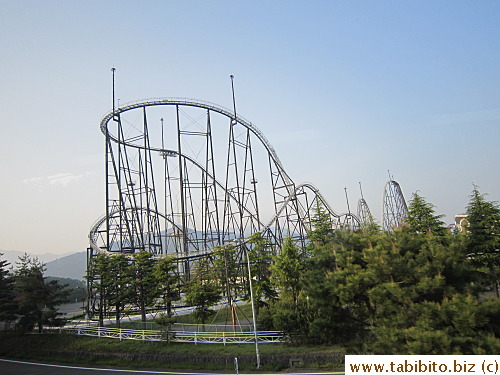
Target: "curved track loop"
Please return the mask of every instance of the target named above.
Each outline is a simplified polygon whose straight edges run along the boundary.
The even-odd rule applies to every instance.
[[[107,125],[110,119],[119,114],[133,109],[151,106],[172,105],[189,106],[207,109],[221,114],[233,119],[235,118],[234,113],[228,109],[218,105],[205,101],[196,100],[187,98],[155,98],[142,101],[128,103],[124,105],[116,110],[105,115],[101,121],[100,127],[105,136],[107,133]],[[253,132],[265,146],[274,161],[283,171],[287,182],[291,182],[291,179],[285,173],[280,160],[271,144],[257,127],[237,114],[236,118],[236,122],[241,124]],[[113,141],[119,142],[118,138]]]
[[[391,231],[395,228],[401,228],[404,220],[407,217],[408,213],[407,205],[399,183],[393,180],[391,180],[386,183],[384,191],[383,214],[383,230],[387,231]]]

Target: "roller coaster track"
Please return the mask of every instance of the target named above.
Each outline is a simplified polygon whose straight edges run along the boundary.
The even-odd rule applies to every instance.
[[[132,252],[146,249],[158,255],[169,254],[185,259],[209,253],[216,247],[226,243],[243,244],[251,233],[260,232],[267,237],[271,246],[278,252],[284,237],[291,236],[303,246],[307,241],[307,233],[311,228],[311,217],[317,204],[324,207],[330,215],[333,229],[355,229],[372,217],[364,199],[359,201],[357,215],[351,212],[338,214],[314,185],[309,183],[295,184],[285,170],[275,150],[265,136],[254,124],[228,109],[209,102],[183,98],[155,98],[125,104],[106,114],[101,120],[100,127],[106,139],[106,214],[95,223],[89,235],[91,249],[95,252]],[[384,229],[400,226],[405,214],[406,204],[399,185],[393,180],[386,185],[384,196]],[[151,133],[150,116],[150,109],[162,109],[161,116],[170,118],[170,146],[164,144],[163,117],[161,131],[161,145]],[[264,155],[268,158],[267,185],[257,189],[257,174],[262,172],[262,165],[254,164],[255,155]],[[214,116],[219,116],[223,124],[217,123],[226,140],[226,156],[223,160],[215,155],[224,148],[216,137]],[[263,206],[274,206],[274,210],[265,222],[259,209]],[[193,139],[200,148],[198,152],[191,151]],[[255,145],[261,148],[260,152],[252,152]],[[268,200],[262,203],[262,196],[267,195]],[[157,176],[162,169],[163,179]]]
[[[202,108],[216,112],[226,116],[230,118],[234,118],[234,113],[228,109],[210,102],[185,98],[151,98],[143,101],[136,101],[125,104],[116,111],[115,113],[111,112],[104,116],[100,123],[101,130],[106,136],[107,130],[107,124],[111,118],[117,114],[130,110],[142,107],[164,105],[178,105]],[[285,172],[281,162],[276,152],[270,143],[261,131],[249,121],[238,115],[237,115],[235,120],[253,132],[266,148],[276,164],[282,169],[287,182],[293,182]],[[113,140],[119,142],[118,138]]]
[[[229,109],[208,102],[183,98],[154,98],[122,105],[105,115],[100,122],[100,128],[105,137],[106,151],[106,213],[94,223],[89,234],[88,258],[91,259],[102,253],[129,255],[141,251],[148,251],[157,257],[172,256],[177,259],[177,271],[188,278],[194,263],[201,258],[210,259],[215,248],[229,244],[237,248],[237,262],[244,267],[249,235],[260,232],[266,241],[267,250],[274,254],[279,253],[283,239],[289,237],[300,247],[307,245],[307,234],[312,228],[312,218],[319,205],[329,213],[333,230],[356,229],[372,217],[364,199],[358,207],[358,212],[337,213],[312,183],[296,184],[286,172],[275,150],[261,131],[253,124]],[[389,220],[387,225],[397,224],[401,217],[397,210],[406,206],[400,187],[393,183],[386,186],[384,202],[398,218]],[[99,300],[91,293],[88,312],[96,311]],[[89,290],[93,290],[94,279],[89,278]]]
[[[183,98],[155,98],[123,105],[103,117],[100,127],[106,137],[107,149],[107,191],[114,189],[118,193],[114,199],[107,195],[107,214],[92,228],[90,237],[91,247],[97,251],[124,251],[109,238],[129,238],[125,242],[137,249],[128,248],[127,252],[133,252],[148,246],[135,244],[142,236],[138,233],[156,231],[155,239],[161,238],[159,222],[163,219],[176,233],[187,233],[189,226],[186,221],[189,215],[194,226],[211,222],[212,228],[217,228],[217,235],[204,242],[198,238],[197,253],[208,253],[215,246],[231,241],[242,242],[249,229],[265,233],[272,238],[273,246],[279,248],[282,237],[292,235],[304,244],[306,234],[310,227],[311,202],[318,202],[328,210],[336,227],[340,223],[355,227],[359,225],[359,220],[353,213],[337,215],[313,184],[301,184],[297,186],[287,174],[275,150],[265,136],[255,125],[226,108],[207,102]],[[162,213],[155,206],[159,192],[154,186],[135,188],[134,176],[138,175],[145,185],[154,179],[152,153],[179,160],[179,171],[185,168],[186,174],[166,177],[170,189],[172,180],[186,182],[180,189],[181,200],[179,212],[174,212],[174,204],[170,201],[171,213]],[[259,216],[255,173],[250,136],[255,138],[267,153],[271,174],[271,188],[274,198],[275,212],[265,226]],[[173,107],[177,109],[177,124],[178,150],[166,147],[151,144],[147,122],[146,108]],[[219,114],[230,120],[230,130],[225,169],[224,182],[215,177],[211,123],[211,113]],[[207,111],[207,128],[201,131],[183,130],[179,124],[179,109],[189,108]],[[204,217],[196,222],[192,201],[188,202],[186,197],[192,199],[195,184],[205,189],[212,189],[212,198],[208,202],[208,192],[204,197],[207,201],[198,202],[198,207],[212,205],[212,217]],[[181,151],[181,139],[195,134],[205,136],[209,141],[204,150],[206,157],[201,159]],[[135,135],[125,136],[123,115],[142,109],[144,118],[144,128]],[[184,250],[175,249],[176,256],[189,257],[189,239],[184,235]],[[193,183],[188,175],[188,163],[198,170],[199,182]],[[157,242],[153,247],[157,253],[168,253],[167,245]],[[236,125],[246,133],[246,139],[238,138],[232,133]],[[109,219],[119,214],[120,225],[113,229]],[[97,243],[99,233],[107,232],[107,239],[101,238],[101,244]],[[139,159],[139,166],[134,169],[130,166],[133,159]],[[307,197],[307,202],[300,203],[298,197]],[[225,196],[223,208],[220,203],[220,196]],[[236,181],[231,187],[228,182],[231,178]],[[110,130],[114,123],[117,127],[114,133]],[[139,129],[133,123],[132,132]],[[151,222],[155,222],[156,228],[151,228]],[[183,216],[183,221],[175,220]],[[236,155],[243,150],[245,154]],[[250,199],[255,200],[247,206]]]

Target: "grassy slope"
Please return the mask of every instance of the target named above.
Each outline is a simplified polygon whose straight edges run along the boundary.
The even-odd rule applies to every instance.
[[[103,365],[133,368],[164,368],[166,364],[152,361],[143,362],[135,360],[100,359],[92,358],[92,353],[136,353],[159,354],[173,354],[193,356],[200,355],[223,355],[233,357],[248,355],[255,355],[255,346],[247,344],[237,345],[201,344],[154,342],[127,340],[120,341],[116,339],[88,337],[64,334],[33,334],[21,336],[11,333],[0,333],[0,356],[10,358],[36,360],[89,365]],[[260,355],[334,353],[343,352],[342,348],[321,346],[304,346],[296,347],[284,344],[259,344]],[[209,320],[209,324],[231,321],[231,313],[226,307],[217,311]],[[236,307],[236,312],[238,319],[248,319],[251,315],[251,308],[249,304]],[[176,316],[176,322],[182,324],[192,324],[196,323],[191,314]],[[122,321],[121,328],[141,329],[141,322],[137,321],[130,322]],[[191,363],[186,363],[169,367],[176,368],[200,369],[199,365]],[[151,320],[146,328],[159,330],[163,328]],[[203,369],[221,370],[226,368],[214,365],[208,368],[204,365]],[[342,365],[332,364],[329,368],[342,369]],[[53,355],[57,351],[66,351],[64,355]],[[240,368],[249,370],[254,369],[241,364]],[[272,365],[268,365],[267,370],[278,370]],[[90,355],[69,355],[73,353],[85,353]],[[308,366],[319,367],[314,364],[307,364]]]
[[[56,355],[48,353],[40,353],[40,347],[47,351],[56,350],[79,353],[127,353],[188,354],[192,356],[199,355],[227,355],[232,357],[255,354],[255,346],[251,345],[226,345],[228,346],[209,344],[168,344],[164,342],[145,342],[129,340],[120,341],[115,339],[103,339],[62,334],[35,334],[22,336],[3,333],[0,337],[0,356],[9,358],[38,360],[67,363],[93,365],[104,365],[137,368],[165,368],[164,363],[130,361],[124,360],[96,359],[83,356]],[[261,354],[289,354],[322,353],[339,352],[339,348],[329,347],[308,346],[294,347],[283,344],[260,344],[259,349]],[[172,368],[178,367],[196,369],[200,366],[184,362],[181,366],[168,366]],[[328,368],[337,368],[342,365],[331,364]],[[267,366],[268,370],[277,370],[272,365]],[[210,369],[225,369],[214,365]],[[315,364],[306,364],[311,367]],[[207,369],[204,364],[203,368]]]

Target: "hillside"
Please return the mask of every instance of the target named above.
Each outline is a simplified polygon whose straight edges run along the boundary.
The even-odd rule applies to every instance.
[[[65,254],[32,254],[28,252],[14,251],[0,250],[1,255],[0,259],[9,261],[10,265],[15,268],[19,257],[24,255],[26,253],[31,257],[36,257],[40,261],[46,264],[46,269],[45,276],[50,276],[74,279],[83,280],[86,272],[86,252],[71,253]]]
[[[65,256],[47,263],[46,266],[47,269],[45,273],[46,276],[52,276],[57,277],[74,279],[83,280],[86,273],[86,252],[80,252]]]

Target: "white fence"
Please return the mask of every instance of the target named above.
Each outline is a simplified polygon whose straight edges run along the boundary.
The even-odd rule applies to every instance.
[[[196,343],[235,344],[255,343],[255,336],[254,332],[202,332],[174,330],[168,331],[119,329],[113,328],[86,326],[76,326],[72,327],[66,327],[60,328],[60,332],[71,333],[79,335],[96,337],[111,338],[123,340],[165,341],[184,343]],[[272,331],[257,331],[257,339],[259,343],[276,343],[283,342],[285,338],[282,332]]]

